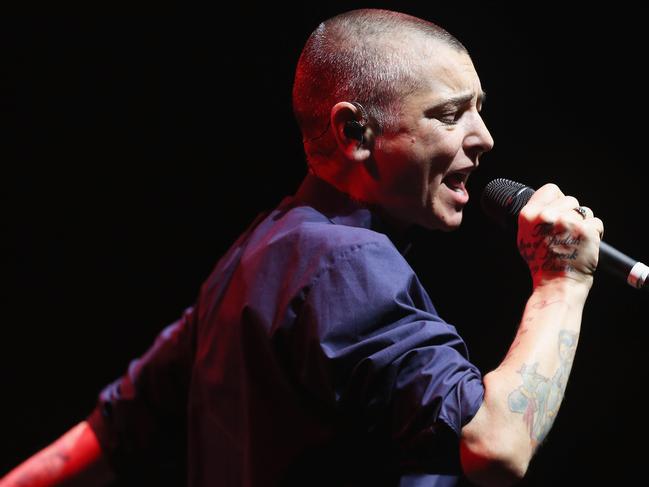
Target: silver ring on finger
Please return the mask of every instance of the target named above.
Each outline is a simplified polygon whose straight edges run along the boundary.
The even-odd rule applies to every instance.
[[[579,206],[573,209],[581,215],[583,219],[586,219],[587,217],[587,211],[586,207],[582,206]]]

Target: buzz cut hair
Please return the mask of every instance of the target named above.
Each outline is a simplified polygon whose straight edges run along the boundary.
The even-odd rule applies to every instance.
[[[424,41],[435,40],[444,45],[463,52],[468,51],[456,38],[434,23],[403,13],[379,9],[358,9],[337,15],[321,23],[308,38],[297,64],[292,95],[294,113],[305,140],[315,137],[328,127],[331,108],[340,101],[357,102],[363,106],[379,132],[388,132],[395,129],[401,108],[400,99],[422,89],[426,78],[421,70],[422,58],[435,54],[424,47]]]

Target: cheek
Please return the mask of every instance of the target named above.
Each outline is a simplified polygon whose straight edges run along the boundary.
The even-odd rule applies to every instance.
[[[425,163],[427,156],[421,141],[411,137],[402,137],[398,143],[384,149],[381,153],[381,160],[379,161],[380,170],[382,174],[383,184],[389,186],[398,191],[400,187],[404,190],[411,188],[416,181],[421,179],[425,171]]]
[[[434,125],[431,123],[421,126],[418,132],[418,139],[416,143],[420,149],[429,153],[429,158],[431,153],[442,155],[449,155],[457,153],[462,144],[464,130],[459,124],[455,125]]]
[[[461,147],[461,138],[457,131],[440,127],[421,131],[415,136],[405,136],[400,139],[398,144],[392,144],[383,147],[382,156],[380,163],[384,188],[391,194],[400,198],[429,200],[431,191],[435,192],[443,177],[454,160]]]
[[[431,183],[435,182],[440,183],[449,170],[455,160],[461,148],[461,144],[448,139],[445,139],[430,147],[427,157],[427,180]]]
[[[447,159],[452,158],[459,152],[462,146],[463,136],[458,127],[452,127],[448,128],[440,128],[430,135],[426,141],[426,145],[431,153],[434,154],[434,158],[438,159],[445,158]]]

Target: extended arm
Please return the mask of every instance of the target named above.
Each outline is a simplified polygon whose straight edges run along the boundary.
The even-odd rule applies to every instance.
[[[153,447],[163,443],[156,433],[162,430],[169,432],[184,428],[183,414],[187,396],[187,387],[193,348],[194,308],[188,308],[180,319],[162,330],[153,345],[142,357],[132,362],[126,374],[101,392],[98,406],[93,414],[66,433],[56,441],[21,464],[0,480],[0,487],[33,487],[66,485],[98,486],[107,484],[114,476],[106,459],[110,457],[112,466],[119,472],[119,465],[126,457],[120,453],[123,447],[129,452],[149,451]]]
[[[57,440],[19,465],[0,480],[0,487],[34,487],[57,486],[104,486],[112,480],[113,474],[103,456],[100,446],[94,433],[87,422],[83,421],[71,429]]]
[[[500,366],[484,377],[485,393],[484,402],[475,417],[463,428],[461,443],[462,465],[467,476],[478,485],[509,485],[522,478],[535,451],[550,429],[560,406],[570,372],[580,330],[583,308],[592,283],[592,275],[597,264],[597,250],[603,227],[601,221],[590,214],[585,220],[573,209],[579,205],[574,198],[564,196],[555,185],[546,185],[536,193],[521,213],[519,220],[518,246],[522,256],[528,262],[533,280],[533,291],[528,301],[515,339]]]

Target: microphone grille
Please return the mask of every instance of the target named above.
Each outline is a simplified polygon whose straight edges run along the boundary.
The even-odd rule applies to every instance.
[[[503,227],[507,229],[512,229],[516,227],[517,219],[518,214],[524,205],[528,202],[535,190],[521,183],[502,178],[497,178],[488,183],[483,192],[481,200],[482,207],[486,214],[497,222]]]

